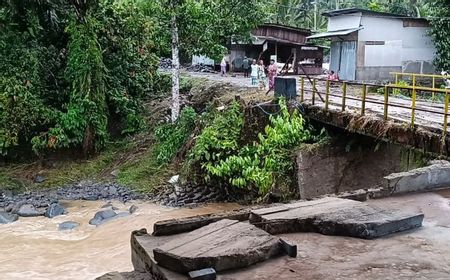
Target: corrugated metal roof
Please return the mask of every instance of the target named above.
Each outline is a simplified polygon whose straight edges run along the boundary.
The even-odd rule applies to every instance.
[[[321,33],[310,36],[307,37],[308,40],[311,39],[325,38],[341,36],[345,36],[363,29],[362,27],[358,28],[348,29],[346,30],[332,31]]]
[[[328,17],[332,17],[357,13],[361,13],[364,15],[369,15],[381,17],[395,18],[404,19],[410,19],[428,21],[426,18],[418,18],[405,15],[389,13],[375,11],[357,8],[346,8],[348,9],[343,9],[331,11],[323,13],[321,14],[324,16]]]

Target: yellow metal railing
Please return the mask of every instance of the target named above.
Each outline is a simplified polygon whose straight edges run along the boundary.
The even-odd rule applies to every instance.
[[[410,123],[411,127],[415,127],[416,123],[416,116],[417,112],[422,112],[443,115],[442,134],[442,138],[444,141],[447,135],[450,97],[450,89],[432,88],[417,85],[417,78],[420,74],[410,74],[400,73],[403,75],[411,75],[413,81],[411,86],[392,84],[385,85],[339,81],[331,81],[324,79],[320,79],[316,78],[312,79],[312,89],[308,89],[305,85],[305,77],[300,77],[300,82],[301,102],[305,102],[307,99],[306,93],[312,93],[311,102],[314,106],[316,102],[316,95],[325,95],[324,105],[326,110],[329,110],[330,105],[334,105],[341,106],[341,110],[345,111],[348,106],[346,101],[351,100],[361,102],[360,112],[361,116],[366,114],[367,104],[372,104],[383,105],[383,120],[389,120],[389,108],[399,108],[411,110],[411,118]],[[417,100],[418,92],[428,92],[445,94],[443,108],[435,105],[433,109],[428,108],[431,106],[419,106]],[[405,90],[411,92],[411,106],[398,103],[391,102],[390,93],[396,90]],[[368,97],[368,87],[382,88],[384,93],[384,100],[382,101]],[[348,90],[349,85],[360,87],[361,96],[355,95],[349,95]],[[324,82],[325,92],[321,92],[317,89],[321,82]],[[341,99],[341,104],[336,103],[336,98],[334,104],[330,100],[331,97],[337,97]],[[339,85],[338,90],[332,90],[332,85]],[[420,75],[423,76],[438,76],[436,75]]]
[[[431,88],[435,90],[437,83],[438,80],[442,81],[449,78],[448,76],[432,74],[424,74],[408,73],[394,72],[389,73],[395,77],[395,84],[399,84],[400,81],[405,77],[412,81],[413,85],[411,86],[416,86],[417,84],[418,79],[424,80],[431,79]],[[433,101],[435,97],[435,92],[432,92]]]

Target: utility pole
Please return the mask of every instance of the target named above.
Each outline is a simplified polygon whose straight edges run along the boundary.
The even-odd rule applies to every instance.
[[[318,1],[320,0],[315,0],[314,3],[314,31],[317,31],[317,27],[318,15]]]
[[[180,110],[180,99],[179,95],[180,85],[180,70],[179,47],[179,34],[176,11],[177,13],[178,1],[172,0],[171,30],[172,44],[171,42],[172,50],[172,94],[171,115],[171,119],[172,123],[176,122],[179,116]]]

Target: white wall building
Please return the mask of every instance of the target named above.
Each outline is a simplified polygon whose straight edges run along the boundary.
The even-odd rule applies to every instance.
[[[330,69],[339,73],[341,80],[385,80],[393,78],[389,72],[426,73],[435,73],[432,63],[435,52],[435,47],[428,33],[430,26],[428,20],[421,18],[415,18],[398,15],[359,9],[343,9],[322,14],[328,17],[328,32],[308,36],[308,40],[320,38],[328,38],[332,39]]]

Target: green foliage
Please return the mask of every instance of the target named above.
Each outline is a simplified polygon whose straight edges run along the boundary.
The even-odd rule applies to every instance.
[[[217,178],[235,187],[251,189],[256,188],[260,194],[265,194],[273,187],[277,180],[292,171],[292,149],[298,146],[302,143],[314,139],[307,128],[305,128],[304,121],[296,109],[291,115],[284,100],[280,100],[281,113],[276,116],[270,116],[270,124],[265,129],[264,133],[259,133],[257,141],[242,147],[239,142],[243,123],[243,116],[238,104],[234,103],[224,114],[216,117],[211,125],[205,128],[197,140],[193,153],[194,160],[201,163],[202,169],[207,173],[207,179]]]
[[[395,96],[399,96],[401,95],[406,96],[410,95],[409,90],[407,89],[399,89],[395,88],[397,89],[393,89],[393,95]],[[396,86],[405,87],[410,86],[409,83],[403,80],[399,80],[396,85]]]
[[[436,49],[436,55],[434,63],[437,69],[442,70],[450,70],[450,6],[448,0],[432,0],[430,4],[430,9],[432,17],[431,20],[432,28],[430,34],[433,39]]]
[[[109,0],[96,1],[84,3],[65,0],[57,1],[26,1],[13,0],[0,4],[0,111],[0,154],[6,156],[16,147],[20,146],[23,151],[32,148],[38,154],[52,149],[71,148],[82,148],[87,153],[103,147],[108,136],[107,123],[113,120],[120,120],[123,134],[135,133],[143,127],[143,121],[141,115],[141,100],[154,93],[153,82],[158,60],[154,53],[153,33],[154,23],[150,17],[146,16],[141,8],[138,0],[123,1]]]
[[[193,131],[195,127],[195,122],[197,115],[192,107],[187,107],[182,110],[179,118],[176,123],[171,123],[165,124],[158,126],[155,130],[155,134],[157,142],[155,149],[156,160],[158,164],[165,164],[170,162],[186,141],[189,136]]]
[[[210,125],[207,126],[197,138],[191,156],[194,161],[202,163],[202,167],[206,169],[208,164],[214,164],[219,162],[236,153],[239,149],[239,140],[244,122],[242,109],[238,102],[233,102],[229,108],[224,112],[215,116]]]
[[[206,0],[202,1],[194,0],[183,0],[179,1],[169,0],[157,0],[155,1],[148,1],[146,10],[157,18],[158,26],[156,35],[158,43],[159,53],[164,56],[170,56],[171,44],[171,19],[175,15],[179,30],[180,46],[181,54],[185,56],[193,54],[203,54],[215,59],[220,60],[226,51],[225,45],[229,43],[230,38],[240,39],[243,38],[248,39],[252,29],[264,21],[267,10],[262,0]]]

